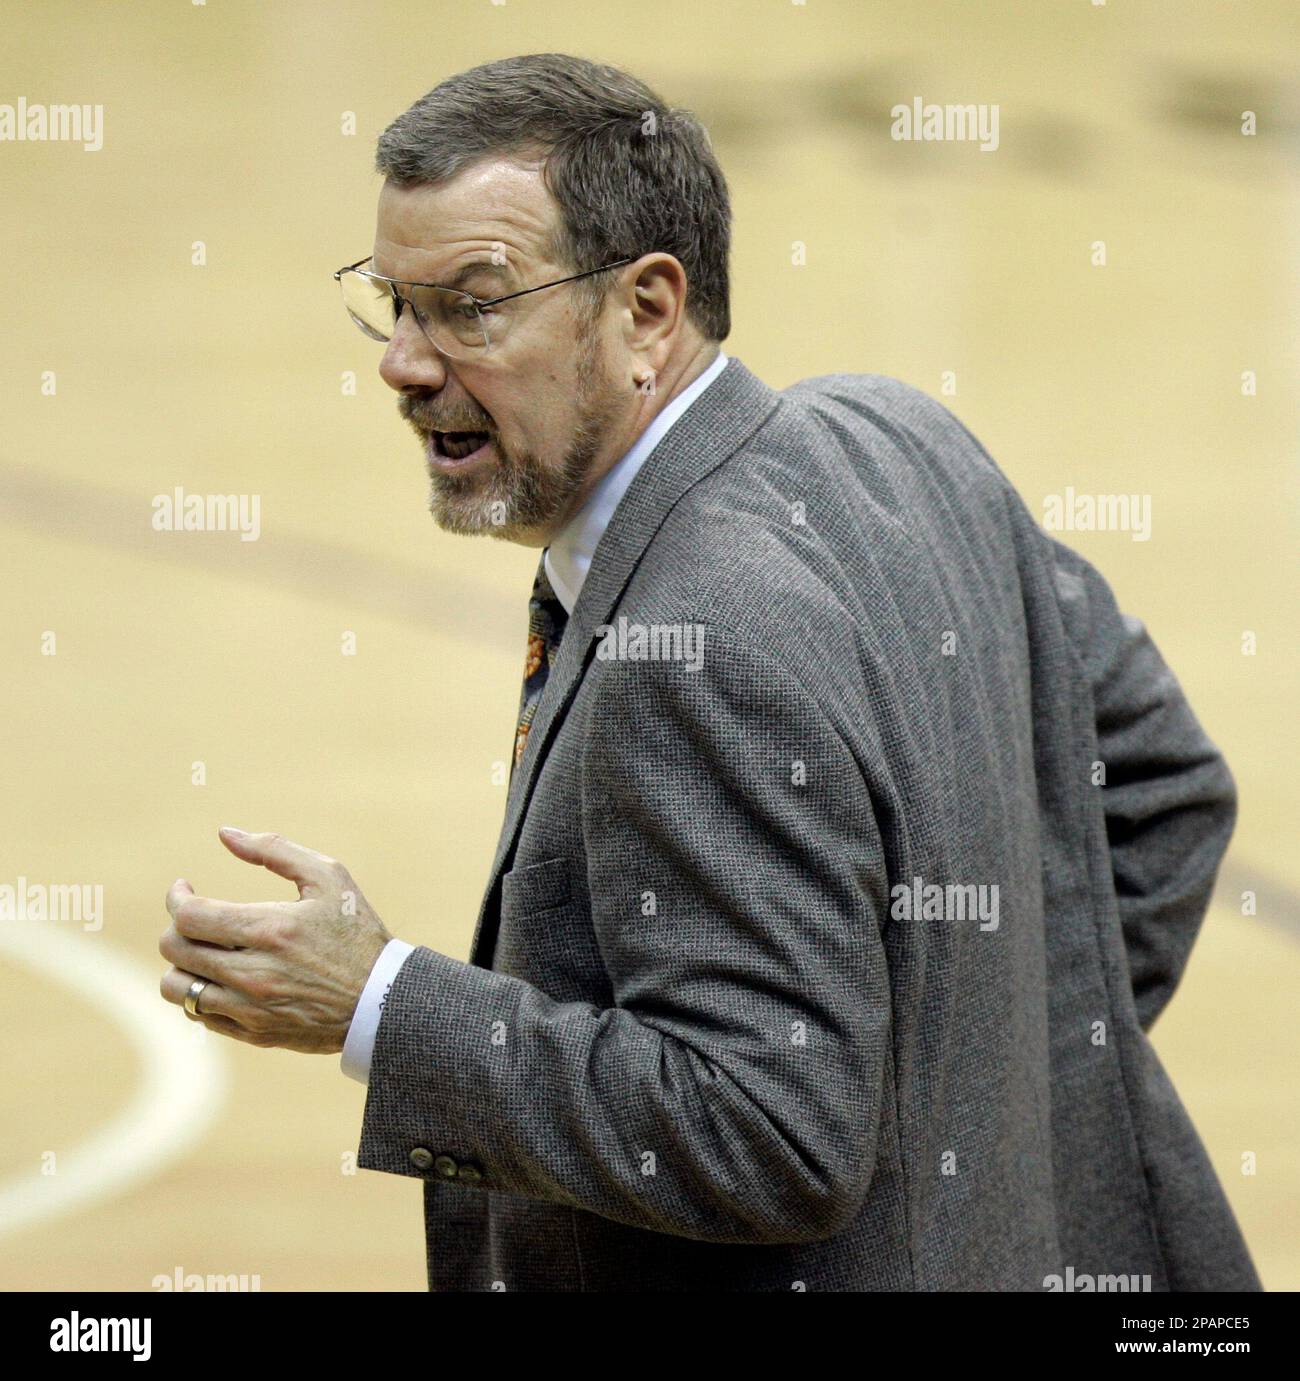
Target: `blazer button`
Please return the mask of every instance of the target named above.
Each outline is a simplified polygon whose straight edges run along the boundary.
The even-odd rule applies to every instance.
[[[429,1149],[417,1146],[409,1152],[409,1162],[416,1168],[423,1171],[429,1169],[434,1163],[434,1157]]]
[[[470,1184],[479,1184],[483,1178],[483,1173],[478,1167],[472,1164],[466,1163],[459,1166],[457,1180]]]
[[[445,1179],[455,1179],[459,1168],[456,1161],[451,1157],[445,1154],[439,1156],[433,1163],[434,1169],[439,1176]]]

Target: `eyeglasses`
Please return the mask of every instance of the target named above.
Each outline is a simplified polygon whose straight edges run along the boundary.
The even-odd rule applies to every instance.
[[[477,358],[500,344],[506,333],[511,313],[494,310],[501,304],[546,288],[582,279],[634,261],[629,257],[592,270],[484,301],[469,293],[432,284],[392,279],[360,267],[373,259],[371,255],[332,274],[340,284],[345,308],[357,327],[370,338],[383,342],[391,340],[404,305],[408,306],[430,345],[450,359]]]

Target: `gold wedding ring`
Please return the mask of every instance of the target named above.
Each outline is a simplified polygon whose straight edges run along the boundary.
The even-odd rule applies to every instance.
[[[198,1009],[198,1000],[203,990],[209,984],[210,980],[197,978],[190,985],[184,1000],[184,1009],[189,1016],[194,1017],[200,1015]]]

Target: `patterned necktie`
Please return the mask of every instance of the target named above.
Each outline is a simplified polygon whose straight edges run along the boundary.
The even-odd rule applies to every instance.
[[[562,635],[568,620],[568,614],[553,590],[545,569],[545,551],[538,567],[529,607],[529,624],[526,660],[511,773],[511,780],[526,748],[529,730],[558,651]]]

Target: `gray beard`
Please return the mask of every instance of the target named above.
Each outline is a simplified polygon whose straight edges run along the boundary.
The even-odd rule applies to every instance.
[[[586,478],[618,412],[613,383],[604,369],[595,332],[589,331],[581,342],[578,375],[580,383],[579,416],[570,444],[558,467],[550,466],[534,453],[512,455],[505,450],[498,435],[493,437],[495,464],[484,474],[462,476],[430,469],[430,512],[441,529],[461,535],[487,534],[502,540],[515,540],[530,530],[548,527],[564,514]]]
[[[462,535],[488,534],[502,540],[513,540],[526,531],[548,526],[564,513],[589,473],[604,434],[607,408],[584,413],[559,467],[548,466],[534,453],[514,455],[506,451],[497,436],[493,439],[496,456],[489,472],[464,476],[431,471],[429,509],[440,529]]]

